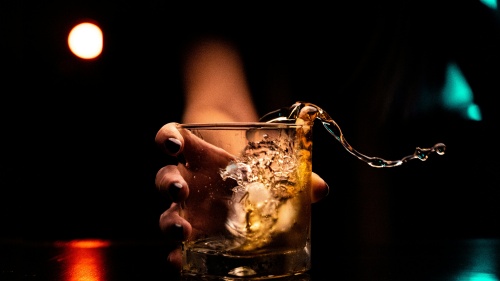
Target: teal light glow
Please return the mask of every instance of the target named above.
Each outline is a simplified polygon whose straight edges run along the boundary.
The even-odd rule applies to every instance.
[[[484,239],[471,240],[471,249],[469,258],[470,258],[468,265],[453,279],[456,281],[500,281],[497,275],[496,265],[498,256],[496,250],[498,246],[498,242],[494,240]]]
[[[490,273],[474,272],[467,272],[462,275],[457,277],[456,281],[499,281],[499,280],[495,275]]]
[[[481,0],[482,3],[489,7],[493,9],[497,9],[497,0]]]
[[[473,94],[470,87],[459,68],[455,63],[450,63],[447,68],[446,79],[442,92],[442,102],[444,107],[449,110],[457,112],[467,119],[478,121],[482,119],[480,109],[477,105],[473,103]]]
[[[482,117],[480,109],[478,105],[474,104],[470,104],[467,109],[467,116],[472,120],[477,121],[481,121]]]

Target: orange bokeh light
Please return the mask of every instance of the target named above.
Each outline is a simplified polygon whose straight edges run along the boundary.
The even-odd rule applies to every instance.
[[[72,53],[78,57],[84,59],[93,59],[97,57],[102,53],[103,47],[103,34],[100,27],[95,24],[88,22],[83,22],[73,27],[68,36],[68,45]]]

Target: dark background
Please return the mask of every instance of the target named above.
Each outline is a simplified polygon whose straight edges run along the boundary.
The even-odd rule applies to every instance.
[[[165,123],[180,120],[183,104],[180,70],[181,55],[187,43],[201,35],[213,34],[230,38],[242,49],[256,103],[261,114],[300,100],[312,102],[325,109],[340,125],[352,145],[366,155],[395,159],[411,154],[417,146],[429,147],[440,141],[449,146],[445,156],[432,155],[427,162],[413,161],[400,167],[388,169],[372,168],[348,154],[319,124],[315,126],[314,170],[326,179],[331,189],[328,197],[314,206],[313,241],[378,242],[413,239],[455,239],[479,237],[499,237],[498,137],[499,53],[498,13],[475,1],[410,2],[397,4],[390,1],[363,3],[280,7],[263,6],[227,7],[169,4],[165,1],[120,2],[114,4],[97,1],[54,3],[20,1],[12,4],[2,4],[2,93],[1,97],[2,131],[0,203],[1,207],[1,237],[20,239],[70,239],[92,237],[115,239],[161,239],[157,220],[169,202],[155,190],[154,176],[166,160],[154,143],[155,132]],[[473,91],[475,101],[482,109],[483,121],[468,121],[438,106],[415,107],[422,99],[439,100],[433,95],[443,82],[445,65],[450,61],[458,62]],[[83,61],[73,56],[67,48],[66,37],[72,26],[83,19],[91,19],[100,24],[104,33],[104,48],[102,56],[92,61]],[[315,247],[316,252],[329,251],[328,247]]]
[[[179,74],[177,33],[181,32],[173,15],[174,9],[161,2],[145,2],[140,5],[127,1],[117,4],[103,4],[99,1],[46,3],[21,1],[2,9],[2,29],[7,35],[2,42],[7,51],[3,54],[4,68],[2,96],[2,125],[3,129],[1,201],[2,209],[2,236],[31,239],[69,239],[91,237],[126,239],[145,239],[158,238],[158,217],[168,204],[157,192],[153,182],[156,172],[164,163],[165,159],[153,142],[156,132],[166,122],[179,121],[183,103]],[[69,31],[78,21],[90,19],[101,25],[104,35],[104,47],[102,55],[94,61],[83,61],[72,55],[67,47],[66,39]]]

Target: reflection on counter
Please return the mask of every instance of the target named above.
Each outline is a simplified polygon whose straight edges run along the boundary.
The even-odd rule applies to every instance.
[[[386,280],[398,280],[480,281],[500,281],[500,239],[470,239],[468,240],[411,241],[382,245],[356,248],[339,241],[333,241],[344,246],[326,257],[313,254],[313,268],[308,274],[280,280],[307,281],[312,280],[365,280],[369,281]],[[83,239],[67,241],[0,241],[0,281],[19,280],[84,281],[144,280],[153,281],[197,280],[182,278],[168,270],[167,264],[168,246],[162,241],[112,241],[96,239]]]
[[[469,241],[469,247],[467,256],[469,261],[465,265],[463,271],[459,271],[454,279],[454,280],[461,281],[499,281],[499,257],[500,254],[499,249],[499,242],[483,239]]]
[[[68,281],[78,281],[82,280],[89,281],[103,281],[108,280],[106,273],[105,250],[111,245],[111,241],[101,240],[95,240],[76,240],[65,242],[61,241],[57,241],[53,244],[63,252],[54,258],[61,266],[61,280]]]

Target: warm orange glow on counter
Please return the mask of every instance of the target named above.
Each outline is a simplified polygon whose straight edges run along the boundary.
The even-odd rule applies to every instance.
[[[85,240],[60,241],[54,243],[55,245],[63,249],[62,253],[57,258],[57,260],[61,265],[63,273],[63,281],[106,281],[107,279],[104,252],[104,248],[110,247],[110,242],[106,240],[91,239]]]

